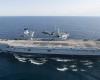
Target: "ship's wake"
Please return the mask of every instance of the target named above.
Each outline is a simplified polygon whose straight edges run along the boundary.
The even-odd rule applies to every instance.
[[[46,64],[46,63],[51,65],[52,64],[54,68],[55,66],[56,70],[64,72],[67,71],[79,72],[80,70],[82,72],[87,71],[93,68],[94,68],[95,61],[90,60],[86,59],[81,60],[83,59],[67,59],[69,58],[65,59],[67,58],[54,57],[50,58],[44,57],[38,57],[30,55],[25,56],[27,55],[21,55],[21,56],[14,54],[14,57],[19,61],[24,63],[27,62],[38,66]]]
[[[46,63],[47,60],[45,59],[41,60],[37,61],[39,60],[30,59],[29,60],[32,64],[39,65],[44,65],[42,64]]]
[[[68,68],[64,66],[59,68],[60,67],[55,68],[59,71],[64,71],[68,70]]]
[[[46,58],[37,58],[33,56],[30,55],[26,56],[27,55],[21,56],[23,55],[20,56],[16,54],[14,54],[15,59],[16,59],[21,62],[29,62],[36,65],[42,65],[47,62]]]

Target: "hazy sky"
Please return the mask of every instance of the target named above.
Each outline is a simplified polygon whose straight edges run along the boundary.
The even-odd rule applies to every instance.
[[[0,0],[0,16],[100,16],[100,0]]]

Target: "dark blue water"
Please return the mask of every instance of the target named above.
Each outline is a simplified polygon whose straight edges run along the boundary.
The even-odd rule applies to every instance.
[[[71,58],[73,59],[58,57],[52,57],[50,58],[46,57],[24,56],[12,55],[0,53],[0,80],[100,80],[100,75],[99,77],[100,71],[100,59],[95,58],[89,59],[90,58],[85,59],[75,58],[77,59]],[[45,30],[50,31],[55,31],[55,26],[61,29],[61,31],[69,32],[70,34],[70,38],[77,39],[100,39],[100,17],[0,17],[0,38],[1,38],[11,39],[18,38],[22,35],[23,35],[23,28],[27,27],[31,30],[35,31],[35,37],[42,37],[44,36],[40,33]]]

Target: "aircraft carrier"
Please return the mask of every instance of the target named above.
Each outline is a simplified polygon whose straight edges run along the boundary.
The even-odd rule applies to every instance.
[[[56,32],[52,32],[50,33],[45,31],[41,33],[53,36],[53,38],[46,39],[34,38],[33,39],[34,35],[34,32],[27,30],[29,29],[23,29],[25,30],[24,33],[24,38],[20,40],[18,39],[14,40],[0,39],[0,51],[2,52],[9,53],[7,52],[11,53],[24,54],[34,54],[38,55],[36,54],[49,55],[63,55],[78,56],[100,56],[100,41],[98,40],[99,41],[95,40],[82,40],[72,39],[68,39],[69,35],[69,33],[65,33],[59,32],[59,30],[55,33]]]

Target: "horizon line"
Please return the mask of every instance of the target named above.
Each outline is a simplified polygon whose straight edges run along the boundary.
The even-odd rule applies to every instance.
[[[41,15],[36,16],[32,16],[24,15],[26,16],[21,15],[17,16],[19,15],[10,16],[9,15],[5,16],[0,16],[1,17],[100,17],[100,16],[82,16],[84,15],[80,16],[41,16],[43,15],[39,16]]]

